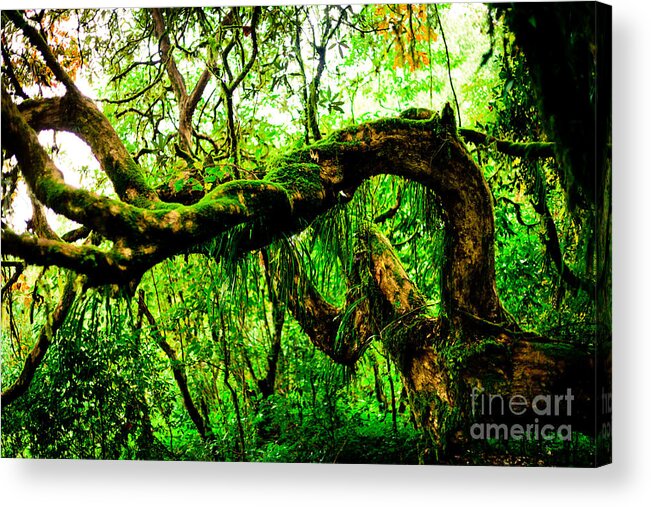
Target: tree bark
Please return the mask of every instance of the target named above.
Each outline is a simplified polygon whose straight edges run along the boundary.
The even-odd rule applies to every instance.
[[[446,316],[432,317],[422,296],[406,274],[387,239],[371,229],[361,240],[368,255],[356,263],[361,278],[369,281],[376,290],[368,290],[371,313],[378,327],[377,336],[399,371],[408,394],[412,411],[418,426],[431,435],[434,451],[440,460],[460,445],[466,446],[472,439],[485,438],[487,429],[501,436],[519,432],[518,425],[542,439],[541,429],[547,425],[545,432],[550,434],[568,424],[571,431],[580,430],[594,436],[594,422],[590,417],[593,411],[595,395],[592,355],[587,345],[566,343],[520,331],[515,325],[504,325],[465,314],[452,319]]]

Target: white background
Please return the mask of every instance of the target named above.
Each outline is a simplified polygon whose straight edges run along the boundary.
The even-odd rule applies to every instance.
[[[614,389],[613,398],[614,464],[597,470],[526,468],[304,465],[60,461],[0,460],[0,506],[151,505],[330,505],[430,505],[533,506],[651,506],[651,411],[651,388],[650,275],[651,138],[649,97],[651,90],[649,69],[651,45],[651,19],[648,1],[613,0],[614,16],[614,143]],[[3,8],[80,6],[69,1],[48,2],[42,1],[3,4]],[[95,1],[82,3],[87,7],[127,6],[128,2]],[[140,1],[137,5],[201,4],[206,2]]]

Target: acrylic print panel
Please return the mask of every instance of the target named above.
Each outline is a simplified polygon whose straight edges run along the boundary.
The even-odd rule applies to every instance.
[[[610,462],[611,222],[610,7],[594,3],[293,6],[3,11],[2,16],[2,256],[2,457],[350,463],[594,466]]]

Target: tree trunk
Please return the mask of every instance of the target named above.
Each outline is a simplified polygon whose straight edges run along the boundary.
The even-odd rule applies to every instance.
[[[532,438],[538,440],[555,437],[567,440],[576,429],[593,435],[591,414],[594,401],[593,365],[589,349],[579,344],[570,344],[522,332],[514,325],[503,325],[468,314],[433,318],[429,315],[423,298],[408,277],[387,240],[375,231],[370,231],[362,240],[368,255],[357,263],[361,277],[370,281],[377,290],[370,290],[370,307],[377,322],[379,339],[399,370],[408,394],[413,414],[418,426],[430,434],[439,459],[456,445],[466,445],[472,440],[519,438]]]

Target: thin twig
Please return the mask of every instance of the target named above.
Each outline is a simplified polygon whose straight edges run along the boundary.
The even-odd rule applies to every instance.
[[[435,3],[434,7],[437,20],[441,33],[445,48],[446,56],[447,67],[449,80],[455,103],[457,111],[458,119],[458,126],[461,127],[461,118],[459,105],[452,78],[451,73],[451,68],[449,52],[447,43],[440,17],[438,7]]]

